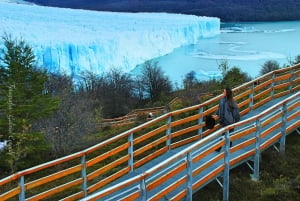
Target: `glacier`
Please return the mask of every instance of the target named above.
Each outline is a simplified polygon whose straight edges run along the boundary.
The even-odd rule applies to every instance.
[[[215,17],[198,16],[181,14],[159,13],[125,13],[94,11],[48,7],[29,4],[11,3],[0,0],[0,34],[6,33],[17,39],[24,39],[32,48],[35,53],[38,67],[45,68],[52,72],[57,72],[69,75],[77,75],[82,72],[88,71],[97,74],[108,71],[111,67],[122,68],[125,72],[129,72],[137,66],[150,59],[168,54],[178,47],[190,44],[195,44],[199,39],[213,37],[220,34],[220,19]]]

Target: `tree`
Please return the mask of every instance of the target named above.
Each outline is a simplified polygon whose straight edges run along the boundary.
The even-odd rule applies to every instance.
[[[161,68],[162,67],[159,67],[157,62],[146,61],[142,69],[142,74],[141,78],[145,89],[145,91],[149,98],[152,102],[159,100],[160,96],[165,94],[169,94],[172,90],[172,87],[171,82],[167,76],[165,76]]]
[[[197,83],[198,85],[198,81],[196,77],[196,72],[194,71],[190,71],[190,72],[186,74],[184,79],[183,81],[184,89],[189,89],[193,88]]]
[[[3,37],[4,43],[4,47],[7,49],[2,49],[2,57],[0,58],[2,62],[1,68],[2,88],[2,92],[4,92],[4,97],[2,93],[2,103],[4,103],[4,110],[7,115],[13,117],[13,127],[11,132],[16,132],[26,133],[27,131],[35,120],[45,117],[52,113],[58,107],[58,101],[52,98],[51,94],[47,93],[45,90],[45,84],[48,78],[46,72],[39,70],[34,67],[35,61],[35,57],[30,46],[26,44],[24,40],[17,41],[11,39],[11,36],[6,35]],[[11,100],[11,105],[8,105]]]
[[[82,139],[87,133],[91,133],[95,131],[97,117],[100,116],[98,112],[99,106],[97,100],[93,97],[96,93],[92,87],[88,85],[94,81],[89,81],[85,78],[86,82],[76,83],[80,85],[78,86],[74,84],[71,77],[65,75],[49,74],[49,78],[46,84],[46,90],[60,100],[59,108],[50,116],[39,121],[35,126],[38,130],[42,130],[45,134],[47,139],[51,146],[53,156],[56,157],[63,156],[85,147],[82,143]]]
[[[124,72],[120,69],[116,68],[112,68],[106,75],[106,79],[105,94],[103,98],[104,98],[104,105],[103,112],[106,117],[119,117],[128,113],[133,107],[133,103],[132,99],[133,95],[133,80],[129,74]]]
[[[294,63],[293,61],[293,65],[299,64],[300,62],[300,55],[297,55],[295,58]]]
[[[251,78],[246,74],[248,73],[243,72],[237,67],[235,66],[231,68],[229,65],[227,60],[222,60],[220,64],[219,65],[219,69],[222,73],[223,78],[221,82],[222,87],[232,87],[232,88],[239,85],[251,80]]]
[[[192,101],[190,102],[186,100],[185,103],[192,104],[197,104],[199,100],[198,97],[202,90],[201,91],[202,86],[201,88],[202,83],[199,82],[196,76],[196,72],[194,71],[190,71],[190,72],[186,74],[183,80],[184,91],[183,89],[183,91],[186,97],[187,97]]]
[[[4,48],[1,49],[1,55],[0,59],[1,63],[0,68],[1,87],[0,92],[1,118],[0,127],[5,139],[9,140],[9,154],[8,158],[10,165],[11,171],[14,172],[18,166],[18,162],[27,157],[28,157],[28,153],[32,153],[27,145],[28,141],[31,137],[31,134],[36,133],[42,143],[43,139],[43,135],[38,135],[39,132],[32,129],[32,126],[34,122],[51,114],[58,107],[58,101],[52,98],[50,94],[45,91],[45,84],[47,80],[47,76],[46,72],[39,70],[35,68],[35,57],[31,48],[24,40],[17,41],[12,39],[10,35],[5,34],[2,38],[4,42]]]
[[[280,67],[279,63],[277,61],[273,60],[269,60],[267,61],[263,64],[261,69],[260,71],[260,75],[263,75],[275,70],[279,69]]]
[[[218,69],[222,72],[223,79],[230,68],[228,61],[229,60],[224,60],[226,59],[222,60],[221,61],[218,65]]]
[[[229,70],[228,70],[223,79],[221,85],[222,83],[223,88],[227,86],[231,87],[233,88],[251,80],[251,78],[246,74],[248,73],[242,72],[238,67],[234,67]]]
[[[136,98],[137,96],[138,102],[137,104],[139,105],[143,105],[142,104],[145,99],[144,98],[144,94],[145,90],[142,78],[141,76],[137,76],[135,80],[134,78],[134,90],[133,88],[134,92]]]

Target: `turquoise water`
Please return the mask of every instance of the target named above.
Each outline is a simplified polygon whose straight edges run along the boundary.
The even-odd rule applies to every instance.
[[[222,24],[220,36],[207,39],[200,39],[197,44],[184,46],[176,49],[169,54],[152,60],[157,61],[159,65],[172,82],[180,86],[185,75],[191,71],[195,71],[199,80],[205,80],[220,77],[220,72],[217,67],[223,60],[227,60],[230,66],[237,66],[243,71],[253,78],[259,76],[259,72],[264,62],[271,59],[278,61],[280,65],[289,64],[290,60],[295,58],[296,55],[300,55],[300,21],[291,21],[287,22],[232,23]],[[134,70],[137,72],[138,67]]]

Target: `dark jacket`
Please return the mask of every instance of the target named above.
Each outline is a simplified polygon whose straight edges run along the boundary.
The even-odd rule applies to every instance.
[[[221,99],[219,103],[219,108],[216,114],[219,116],[220,122],[220,123],[223,127],[234,123],[240,121],[240,116],[238,107],[236,102],[234,100],[232,103],[232,107],[229,106],[228,101],[226,97],[225,97]]]

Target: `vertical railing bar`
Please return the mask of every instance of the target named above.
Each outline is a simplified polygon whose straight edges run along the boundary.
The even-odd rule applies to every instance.
[[[273,72],[272,76],[272,80],[271,89],[272,89],[270,93],[271,98],[273,99],[275,91],[274,92],[275,82],[275,73]]]
[[[251,111],[252,111],[254,103],[254,81],[250,87],[250,91],[251,90],[249,98],[250,100],[249,107]]]
[[[82,166],[81,175],[83,179],[82,188],[83,193],[84,191],[84,197],[88,196],[87,195],[87,181],[86,166],[86,155],[84,154],[81,158],[81,164]]]
[[[255,152],[254,159],[253,170],[253,174],[251,175],[251,179],[254,181],[258,181],[259,179],[259,174],[260,156],[260,152],[261,136],[260,138],[261,130],[261,121],[262,120],[258,119],[256,121],[256,128],[255,139],[256,137],[255,146]]]
[[[141,201],[146,201],[147,199],[147,194],[146,187],[145,178],[144,175],[140,183],[141,195]]]
[[[289,82],[290,82],[289,89],[290,94],[292,91],[293,85],[293,81],[294,69],[290,69],[290,75]]]
[[[168,127],[166,133],[166,134],[168,137],[168,138],[166,142],[166,146],[168,147],[168,150],[171,150],[171,128],[172,116],[169,116],[167,120],[167,123]]]
[[[19,181],[19,185],[21,190],[19,196],[19,201],[25,201],[25,187],[24,176],[21,176]]]
[[[203,128],[201,125],[203,122],[203,107],[200,107],[199,110],[200,118],[198,120],[198,125],[200,125],[200,128],[198,130],[198,135],[200,136],[200,140],[201,138],[202,140]]]
[[[193,191],[192,187],[193,183],[192,166],[192,159],[191,152],[188,152],[186,156],[187,164],[187,199],[185,200],[190,201],[192,201],[193,197]]]
[[[129,168],[130,166],[130,171],[133,172],[134,168],[134,156],[133,151],[134,153],[133,146],[133,133],[130,133],[130,135],[128,137],[129,144],[128,151],[129,158],[128,163]]]
[[[230,134],[229,130],[226,130],[225,137],[225,151],[224,164],[225,164],[223,176],[223,201],[229,201],[229,176],[230,166],[229,162],[230,148]]]
[[[285,154],[286,140],[286,135],[287,119],[287,106],[286,102],[284,102],[282,107],[283,112],[282,121],[281,133],[282,135],[280,139],[280,154],[283,155]]]

